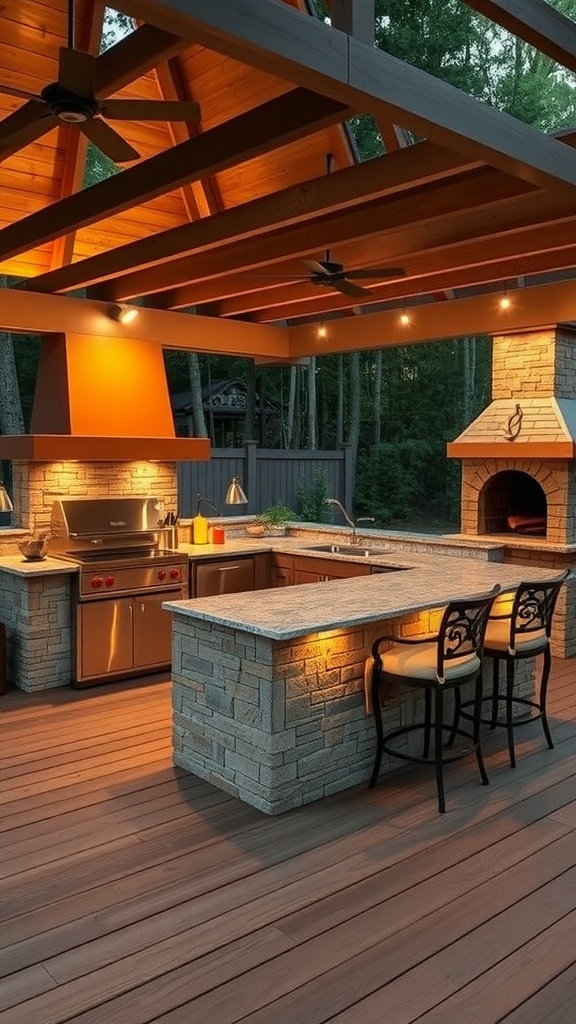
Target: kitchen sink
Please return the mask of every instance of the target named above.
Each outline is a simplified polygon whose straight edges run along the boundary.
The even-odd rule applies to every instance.
[[[311,546],[305,550],[344,555],[355,555],[363,557],[376,557],[393,549],[389,546],[383,546],[375,548],[363,546],[362,544],[356,545],[334,544],[323,544],[325,545]]]

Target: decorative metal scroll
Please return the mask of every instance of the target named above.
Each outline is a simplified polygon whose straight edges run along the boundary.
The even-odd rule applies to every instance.
[[[520,404],[516,404],[515,411],[508,419],[507,426],[504,436],[507,441],[514,441],[520,433],[521,429],[523,414]]]
[[[446,659],[456,658],[475,651],[479,648],[489,609],[481,607],[468,610],[458,605],[450,614],[445,624],[444,655]]]

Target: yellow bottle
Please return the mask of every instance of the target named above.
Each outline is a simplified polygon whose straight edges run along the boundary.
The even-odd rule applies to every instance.
[[[200,496],[198,496],[198,502],[197,513],[192,522],[192,539],[194,544],[208,544],[208,520],[202,515],[200,505]]]

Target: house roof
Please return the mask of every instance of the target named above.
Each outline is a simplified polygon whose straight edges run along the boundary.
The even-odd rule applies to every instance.
[[[525,326],[528,315],[554,321],[576,318],[571,289],[545,285],[543,275],[572,275],[575,265],[576,129],[554,138],[522,124],[356,38],[310,16],[306,0],[185,0],[119,0],[118,7],[138,24],[135,32],[96,59],[96,87],[100,98],[187,99],[199,104],[198,120],[186,123],[130,120],[110,123],[142,155],[108,180],[82,191],[86,141],[77,127],[60,126],[8,154],[0,165],[0,273],[22,277],[35,295],[84,295],[95,304],[139,300],[150,312],[190,310],[221,325],[221,346],[211,340],[208,347],[224,351],[232,334],[223,325],[235,320],[234,351],[283,358],[321,350],[313,334],[295,333],[280,352],[276,336],[250,330],[260,324],[291,325],[334,315],[341,319],[322,351],[423,339],[434,321],[438,336],[491,329],[494,290],[537,284],[543,288],[526,313],[510,314],[511,328]],[[0,117],[8,117],[27,102],[18,93],[35,94],[58,76],[58,49],[66,43],[66,3],[10,0],[0,10]],[[466,0],[472,6],[509,27],[572,71],[576,66],[576,26],[541,0],[526,3],[521,20],[503,0]],[[364,283],[370,292],[360,298],[311,281],[302,260],[322,260],[326,251],[348,269],[400,267],[404,274],[388,278],[383,273]],[[375,116],[388,150],[383,156],[357,165],[345,123],[351,115],[367,112]],[[363,313],[421,303],[443,305],[424,331],[399,333],[389,317],[348,319],[360,305]],[[103,7],[98,0],[75,0],[76,48],[98,54]],[[167,337],[169,320],[147,317],[138,329]],[[46,316],[46,331],[71,314]],[[75,318],[93,308],[75,299]],[[407,147],[404,128],[423,140]],[[36,309],[70,310],[69,304],[40,306]],[[367,0],[348,0],[348,11]]]
[[[238,379],[226,379],[213,381],[202,386],[202,402],[204,410],[225,417],[236,415],[243,416],[246,411],[246,403],[247,389],[245,381]],[[183,392],[176,392],[171,395],[171,406],[175,413],[190,413],[193,405],[190,390]],[[270,414],[279,414],[279,406],[265,397],[264,402],[265,411]],[[260,410],[261,404],[260,395],[256,392],[255,401],[256,408]]]

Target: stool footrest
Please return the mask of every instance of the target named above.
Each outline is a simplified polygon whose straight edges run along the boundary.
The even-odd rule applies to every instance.
[[[538,702],[526,698],[516,697],[512,697],[512,704],[517,705],[521,705],[537,713],[529,714],[525,717],[512,719],[512,726],[524,725],[541,719],[543,713]],[[504,719],[481,717],[480,722],[485,725],[507,727],[507,723]],[[467,701],[460,706],[460,716],[468,721],[473,721],[473,715],[465,709],[474,705],[472,701]],[[494,699],[499,703],[506,703],[507,697],[499,692]],[[493,696],[486,696],[482,698],[482,703],[493,703]]]
[[[386,734],[383,739],[382,750],[392,756],[407,761],[430,765],[435,763],[435,756],[431,755],[427,757],[402,751],[398,751],[389,745],[390,741],[413,732],[423,731],[427,728],[424,723],[415,723],[394,730]],[[475,751],[478,745],[474,738],[469,732],[459,729],[454,730],[451,725],[443,724],[441,729],[453,736],[461,736],[472,741],[469,745],[454,751],[448,748],[450,752],[446,754],[446,748],[443,748],[442,763],[446,764],[466,756]]]

